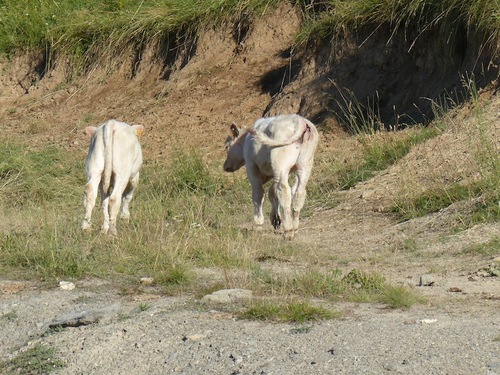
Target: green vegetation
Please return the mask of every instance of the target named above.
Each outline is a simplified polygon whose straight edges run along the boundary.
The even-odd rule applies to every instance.
[[[198,275],[197,269],[204,268],[218,269],[224,276],[224,283],[217,282],[217,287],[249,287],[265,295],[319,297],[367,302],[380,301],[391,287],[381,276],[369,275],[353,271],[343,278],[339,270],[326,275],[313,269],[299,274],[278,276],[261,267],[259,262],[267,260],[306,259],[311,250],[310,246],[277,241],[275,237],[258,232],[238,229],[234,224],[250,222],[252,210],[248,184],[243,174],[232,175],[232,185],[222,178],[220,166],[214,167],[204,162],[199,153],[189,150],[175,154],[171,161],[144,166],[141,182],[132,206],[131,223],[118,222],[119,237],[109,238],[99,233],[102,215],[99,209],[94,209],[94,226],[91,234],[81,233],[79,226],[82,214],[83,161],[60,149],[48,148],[42,151],[31,151],[24,147],[6,142],[0,146],[3,157],[0,170],[3,176],[2,195],[5,199],[1,206],[7,214],[9,231],[0,232],[0,268],[3,274],[22,269],[25,276],[41,277],[48,282],[90,276],[109,278],[119,278],[125,282],[130,279],[134,285],[140,276],[151,276],[164,293],[198,292],[215,286],[212,280],[206,280]],[[312,206],[321,205],[312,194],[310,201]],[[397,302],[391,302],[391,306],[399,306]]]
[[[412,37],[416,37],[431,29],[448,30],[447,35],[454,33],[461,27],[466,30],[477,32],[484,35],[484,40],[496,41],[500,36],[500,12],[498,2],[487,0],[432,0],[428,1],[416,0],[353,0],[349,1],[335,0],[319,2],[321,11],[307,12],[309,23],[301,32],[297,38],[300,42],[312,39],[320,39],[342,35],[348,30],[374,29],[386,24],[394,30],[404,28],[411,32]]]
[[[167,40],[173,35],[173,42],[192,31],[208,25],[217,25],[229,19],[236,19],[243,15],[260,15],[281,1],[277,0],[249,0],[245,1],[225,0],[184,0],[180,1],[168,0],[147,0],[139,2],[130,0],[95,0],[55,2],[50,0],[35,1],[31,0],[3,0],[0,4],[3,19],[0,23],[0,52],[11,53],[18,49],[34,49],[41,48],[51,52],[67,53],[78,58],[89,61],[95,53],[115,53],[127,47],[131,47],[140,49],[144,42],[150,41]]]
[[[11,312],[4,313],[1,315],[0,316],[0,325],[1,325],[7,322],[11,322],[15,321],[18,317],[17,313],[14,311],[9,311]]]
[[[2,373],[41,374],[46,374],[64,367],[65,363],[57,357],[57,354],[55,350],[39,344],[37,344],[32,347],[22,352],[16,357],[7,361],[0,362],[0,369]]]
[[[83,177],[81,173],[83,169],[83,161],[70,162],[62,150],[54,146],[50,146],[40,151],[27,151],[26,146],[6,142],[0,144],[0,175],[1,181],[0,188],[2,203],[10,207],[18,207],[26,205],[37,206],[43,205],[49,202],[53,203],[62,202],[66,204],[75,202],[75,198],[81,199],[80,195],[75,195],[75,190],[65,190],[64,187],[77,185],[83,183]]]
[[[298,295],[310,298],[322,298],[337,301],[348,301],[364,303],[372,303],[376,302],[386,304],[392,308],[409,308],[414,304],[423,302],[422,297],[415,291],[406,287],[391,285],[382,275],[375,273],[367,273],[354,269],[345,275],[339,270],[334,270],[328,273],[311,270],[297,274],[278,277],[270,275],[261,278],[253,285],[254,289],[260,290],[265,293],[272,291],[280,295]]]
[[[483,179],[466,185],[459,184],[428,190],[410,199],[397,199],[392,211],[397,213],[401,220],[408,220],[412,218],[419,217],[441,210],[455,203],[481,197],[475,204],[475,208],[470,214],[468,219],[464,217],[462,221],[467,227],[482,222],[488,222],[500,220],[500,208],[498,204],[500,200],[500,191],[491,185],[490,179]],[[493,178],[492,174],[489,178]]]
[[[287,303],[281,302],[277,302],[266,300],[258,300],[251,303],[244,312],[239,315],[242,319],[262,320],[280,322],[289,322],[302,323],[308,321],[315,321],[335,318],[340,316],[340,313],[323,308],[314,306],[306,302],[291,302]]]
[[[140,303],[139,306],[139,310],[142,312],[149,310],[151,308],[151,304],[147,303]]]
[[[0,7],[2,16],[0,24],[0,52],[10,54],[19,49],[43,50],[49,53],[47,63],[51,65],[51,54],[68,54],[86,65],[91,63],[96,54],[113,54],[128,47],[140,51],[145,42],[165,40],[174,45],[180,43],[198,28],[221,25],[228,21],[239,23],[264,14],[281,3],[287,2],[301,6],[306,21],[303,28],[297,37],[298,43],[342,34],[347,30],[356,30],[364,28],[377,28],[381,25],[389,25],[392,29],[407,28],[416,36],[432,28],[457,32],[460,28],[481,34],[495,47],[500,35],[500,19],[497,1],[487,0],[354,0],[350,1],[336,0],[321,1],[291,0],[247,0],[243,1],[229,0],[145,0],[140,2],[129,0],[94,0],[57,2],[50,0],[1,0]]]
[[[494,256],[500,252],[500,236],[496,236],[489,241],[484,243],[478,244],[465,248],[463,251],[464,254],[475,255],[479,255],[485,257],[490,256]]]
[[[406,220],[438,211],[449,206],[454,203],[474,200],[473,207],[469,213],[460,218],[460,223],[458,227],[462,226],[469,227],[478,223],[496,221],[500,220],[500,155],[496,148],[494,139],[497,135],[494,128],[496,119],[486,120],[483,115],[483,107],[477,100],[478,94],[474,85],[468,81],[468,85],[471,99],[474,105],[473,112],[474,120],[478,123],[473,127],[467,130],[470,141],[470,151],[473,157],[478,177],[461,182],[437,186],[420,193],[405,197],[396,198],[392,211],[398,214],[400,220]]]
[[[439,129],[435,127],[417,127],[405,133],[391,135],[387,134],[382,138],[374,136],[359,136],[358,138],[364,148],[363,159],[345,167],[339,174],[340,186],[343,189],[348,189],[354,186],[360,182],[365,181],[374,176],[376,172],[384,170],[388,167],[404,157],[410,151],[412,147],[440,133]]]

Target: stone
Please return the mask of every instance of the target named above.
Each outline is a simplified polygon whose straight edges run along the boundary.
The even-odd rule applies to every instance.
[[[59,284],[59,288],[62,290],[66,290],[70,291],[75,289],[75,284],[71,282],[64,281],[60,281]]]
[[[144,285],[152,285],[154,283],[154,279],[151,277],[143,277],[140,279],[140,283]]]
[[[425,274],[420,276],[420,281],[419,286],[433,286],[435,282],[435,279],[433,275],[429,274]]]
[[[205,295],[201,300],[202,302],[209,303],[225,303],[225,304],[238,302],[250,300],[252,297],[252,291],[244,289],[224,289],[215,292],[211,294]]]

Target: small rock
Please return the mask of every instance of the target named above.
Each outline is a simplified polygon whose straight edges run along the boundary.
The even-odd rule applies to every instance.
[[[43,329],[49,329],[59,327],[79,327],[84,325],[88,325],[96,323],[106,316],[113,316],[117,314],[122,311],[121,305],[112,305],[110,306],[99,309],[87,311],[82,311],[74,313],[70,313],[60,317],[48,323],[44,324]]]
[[[448,292],[458,292],[456,293],[462,292],[462,289],[458,287],[450,287],[448,290]]]
[[[425,324],[432,324],[437,322],[437,319],[423,319],[419,321],[422,323]]]
[[[252,298],[252,291],[244,289],[223,289],[208,295],[205,295],[201,300],[202,302],[223,303],[232,303],[249,300]]]
[[[419,286],[433,286],[435,282],[435,279],[433,275],[429,274],[425,274],[420,276],[420,281]]]
[[[172,364],[177,358],[178,354],[174,352],[169,355],[165,361],[166,364]]]
[[[151,277],[143,277],[140,279],[140,283],[144,285],[152,285],[154,283],[154,279]]]
[[[74,290],[75,288],[75,284],[71,282],[64,281],[60,281],[59,284],[59,288],[62,290]]]
[[[186,336],[186,337],[188,340],[193,341],[200,341],[206,338],[208,336],[201,334],[192,334],[194,335]]]

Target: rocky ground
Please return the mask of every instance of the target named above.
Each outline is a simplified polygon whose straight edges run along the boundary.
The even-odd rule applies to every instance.
[[[211,307],[189,298],[142,295],[136,299],[120,296],[109,283],[87,280],[77,281],[75,289],[45,288],[29,283],[2,281],[0,358],[12,358],[41,344],[57,349],[57,356],[67,365],[54,373],[69,374],[294,374],[486,374],[500,374],[500,318],[498,281],[492,277],[470,282],[465,276],[452,281],[435,280],[435,286],[428,286],[423,292],[443,300],[443,295],[447,293],[446,302],[416,307],[406,311],[390,310],[381,305],[342,303],[331,306],[343,313],[342,318],[315,323],[295,324],[281,324],[241,320],[220,308]],[[449,284],[463,292],[450,292]],[[50,326],[63,324],[64,329]]]

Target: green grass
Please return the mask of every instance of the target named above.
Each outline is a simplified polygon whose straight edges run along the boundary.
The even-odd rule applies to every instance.
[[[144,311],[148,311],[151,307],[151,304],[147,303],[140,303],[139,306],[139,311],[144,312]]]
[[[32,347],[20,353],[15,357],[7,361],[0,362],[0,370],[4,373],[40,374],[46,374],[62,368],[66,365],[64,362],[58,358],[55,349],[49,348],[40,344],[37,344]]]
[[[478,255],[483,257],[494,256],[500,253],[500,236],[497,236],[484,243],[469,246],[462,250],[462,254],[473,255]]]
[[[9,311],[11,312],[2,313],[4,314],[0,315],[0,325],[2,325],[8,322],[12,322],[16,320],[18,317],[17,313],[14,311]]]
[[[428,1],[416,0],[353,0],[349,1],[335,0],[321,1],[320,11],[307,12],[308,23],[297,37],[300,43],[314,39],[319,40],[330,37],[337,37],[344,34],[348,31],[355,31],[365,29],[371,30],[381,26],[387,25],[393,30],[400,30],[405,29],[409,37],[417,38],[428,30],[448,30],[450,34],[457,33],[459,24],[466,30],[483,35],[484,40],[492,41],[493,48],[500,35],[500,13],[497,1],[481,0],[432,0]]]
[[[7,142],[0,144],[0,189],[3,199],[2,203],[8,207],[34,206],[39,207],[49,202],[53,203],[62,202],[69,203],[81,198],[74,194],[74,190],[65,190],[68,185],[76,185],[83,182],[83,177],[81,173],[83,166],[81,159],[75,163],[72,159],[68,159],[62,150],[54,146],[50,146],[38,151],[28,151],[24,145]]]
[[[284,322],[303,323],[309,321],[314,321],[337,318],[341,315],[337,312],[320,307],[314,306],[306,302],[279,302],[267,300],[257,300],[250,303],[246,310],[240,314],[240,318],[247,319],[280,322]]]
[[[49,0],[34,1],[30,0],[4,0],[0,5],[2,12],[2,21],[0,25],[0,52],[11,53],[19,49],[43,49],[51,53],[67,53],[79,60],[84,60],[88,64],[96,54],[113,54],[130,47],[139,50],[145,42],[169,39],[176,43],[191,31],[211,25],[218,25],[229,19],[237,19],[241,15],[260,15],[280,2],[279,0],[249,0],[245,1],[225,0],[184,0],[180,1],[168,0],[157,1],[147,0],[139,2],[130,0],[107,0],[103,1],[93,0],[56,2]]]
[[[499,191],[489,186],[490,181],[481,180],[477,182],[464,185],[460,184],[456,184],[426,191],[409,199],[397,199],[395,204],[392,208],[391,211],[397,213],[400,220],[409,220],[413,218],[424,216],[431,213],[437,212],[455,203],[482,197],[474,203],[475,207],[470,213],[461,219],[462,223],[467,227],[483,222],[490,222],[500,220],[500,208],[498,204],[500,197]]]
[[[381,275],[377,273],[369,273],[354,269],[344,275],[340,270],[335,270],[325,273],[312,269],[304,272],[285,276],[277,276],[269,274],[260,274],[260,278],[254,278],[253,288],[265,294],[271,294],[287,296],[294,295],[310,298],[321,298],[336,301],[347,301],[363,303],[383,303],[392,308],[408,308],[415,304],[425,301],[415,290],[405,287],[391,284]]]
[[[470,140],[469,152],[472,156],[478,176],[472,180],[468,180],[458,183],[451,183],[434,187],[409,196],[396,198],[395,203],[391,210],[402,220],[407,220],[436,212],[458,202],[473,201],[473,208],[463,215],[460,219],[459,228],[464,227],[468,228],[478,223],[500,221],[500,156],[496,148],[494,139],[497,135],[494,128],[495,124],[495,119],[488,121],[484,118],[483,107],[477,103],[477,93],[474,88],[470,88],[470,94],[473,105],[472,114],[475,123],[465,131]]]
[[[237,224],[251,222],[252,210],[249,185],[243,174],[231,175],[231,184],[220,168],[206,163],[196,150],[175,153],[170,162],[147,161],[144,165],[140,183],[131,208],[131,223],[118,222],[119,237],[113,239],[99,233],[102,216],[100,210],[94,209],[94,228],[90,234],[82,233],[80,227],[83,211],[81,199],[83,193],[84,173],[83,162],[70,153],[54,147],[39,151],[5,142],[0,145],[3,157],[0,169],[4,177],[2,209],[7,213],[9,231],[0,231],[0,269],[2,273],[14,275],[21,270],[24,276],[41,278],[49,283],[65,279],[80,279],[84,277],[95,277],[121,280],[125,289],[134,292],[138,279],[145,276],[153,277],[156,285],[166,294],[195,293],[215,287],[214,280],[200,276],[198,269],[212,269],[224,276],[223,282],[216,281],[217,287],[237,287],[250,288],[265,295],[276,296],[296,295],[305,297],[366,302],[379,301],[390,288],[381,275],[366,275],[355,270],[343,277],[337,269],[326,275],[312,268],[302,273],[279,276],[260,266],[263,261],[307,260],[312,248],[308,245],[278,241],[274,235],[240,229]],[[306,205],[319,205],[321,201],[312,194]]]
[[[470,33],[478,33],[495,48],[500,36],[500,19],[497,1],[487,0],[354,0],[350,1],[336,0],[318,1],[292,0],[145,0],[140,2],[129,0],[90,0],[57,2],[50,0],[3,0],[0,4],[2,19],[0,23],[0,53],[12,54],[19,50],[45,51],[47,67],[51,66],[58,55],[69,55],[75,65],[89,66],[96,62],[96,56],[112,56],[124,50],[134,50],[140,54],[145,43],[150,42],[166,41],[173,48],[194,38],[194,31],[201,28],[239,22],[263,15],[281,3],[292,3],[302,8],[305,22],[297,37],[298,45],[310,40],[342,36],[347,30],[376,29],[385,24],[395,30],[405,30],[415,37],[431,29],[448,30],[451,35],[461,28]]]
[[[404,132],[392,135],[386,134],[383,138],[376,134],[368,135],[358,135],[358,139],[363,147],[363,156],[361,160],[356,160],[351,163],[344,166],[337,172],[338,182],[338,187],[342,189],[348,189],[363,181],[370,179],[378,172],[386,169],[408,154],[412,147],[438,135],[441,131],[438,127],[415,127]]]

